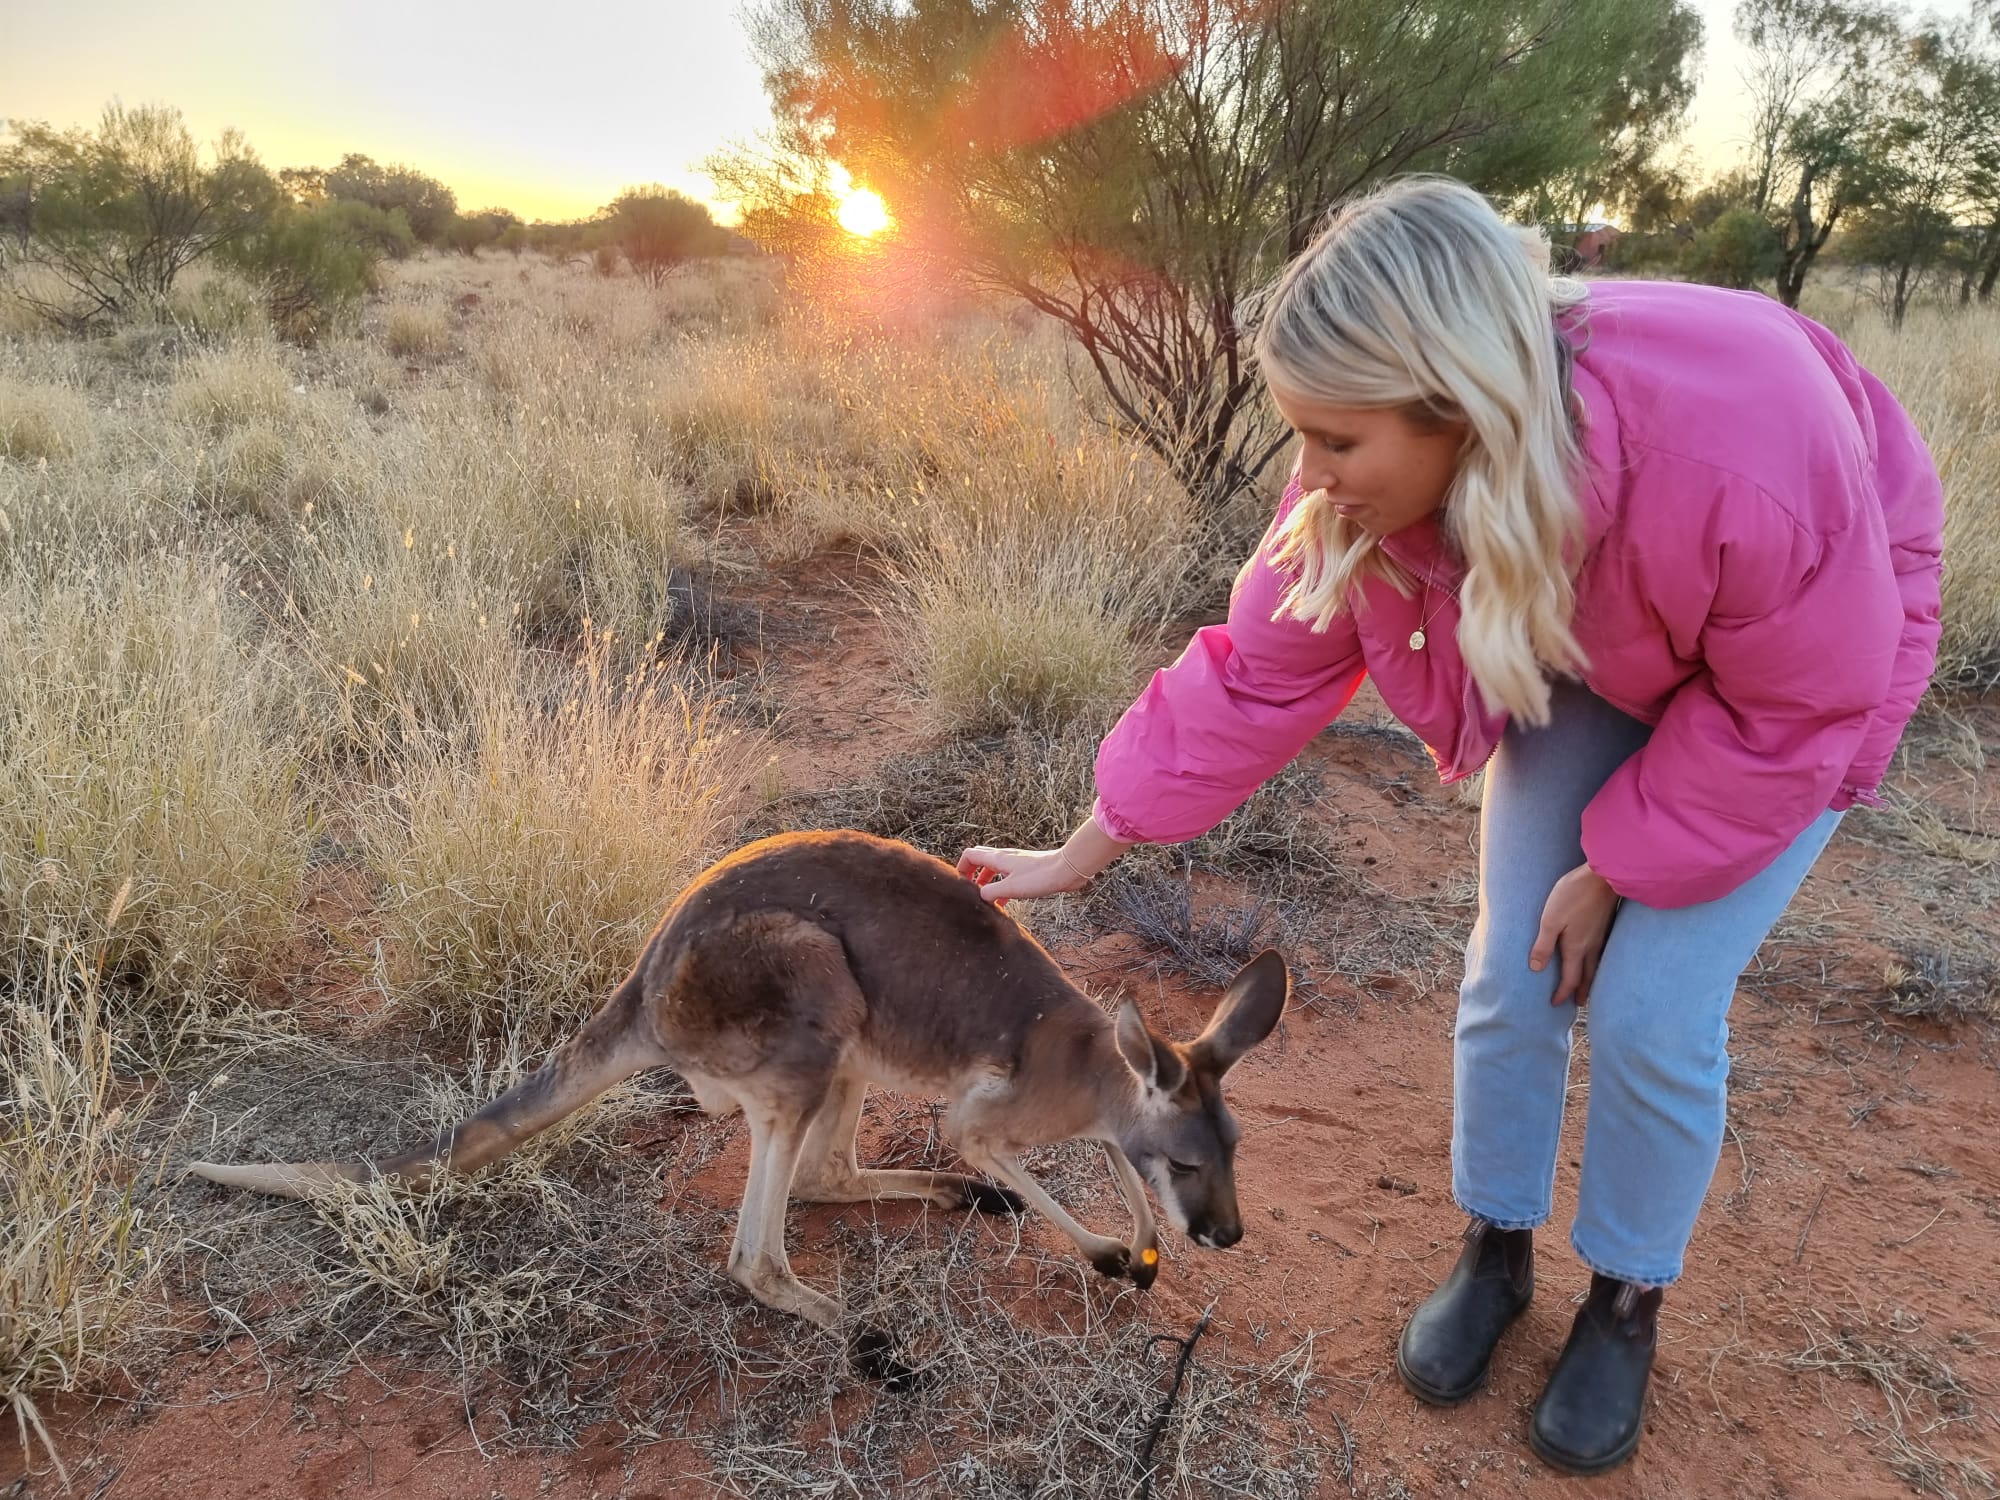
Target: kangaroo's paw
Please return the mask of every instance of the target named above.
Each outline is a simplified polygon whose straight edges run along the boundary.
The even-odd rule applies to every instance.
[[[785,1268],[765,1263],[754,1262],[743,1266],[731,1266],[729,1274],[757,1300],[776,1310],[794,1315],[823,1328],[830,1328],[840,1320],[843,1309],[839,1300],[808,1288]]]
[[[1108,1242],[1104,1248],[1091,1251],[1087,1257],[1091,1265],[1099,1274],[1111,1279],[1122,1279],[1131,1274],[1132,1259],[1129,1247],[1116,1242]]]

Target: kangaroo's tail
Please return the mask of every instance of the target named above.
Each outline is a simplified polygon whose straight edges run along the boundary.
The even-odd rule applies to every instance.
[[[387,1177],[411,1187],[422,1187],[443,1167],[468,1173],[510,1153],[529,1138],[570,1115],[634,1073],[669,1060],[634,1025],[642,998],[636,970],[592,1017],[533,1074],[424,1147],[375,1162],[320,1162],[230,1165],[188,1162],[189,1173],[207,1180],[289,1198],[312,1197],[340,1183]]]

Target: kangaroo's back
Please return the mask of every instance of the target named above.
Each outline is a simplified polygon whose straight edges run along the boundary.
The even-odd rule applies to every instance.
[[[1017,1069],[1026,1049],[1052,1031],[1103,1030],[1106,1019],[1065,977],[1051,956],[1010,917],[983,899],[974,884],[943,862],[903,844],[851,831],[787,834],[750,844],[709,869],[668,912],[639,964],[648,994],[664,995],[702,947],[731,950],[740,970],[747,941],[767,942],[783,924],[794,924],[835,941],[864,1003],[854,1041],[899,1076],[930,1079],[978,1065]],[[701,987],[717,1007],[756,1008],[759,998],[739,985]],[[716,950],[702,969],[730,963],[730,956]],[[729,1024],[720,1013],[701,1022]]]

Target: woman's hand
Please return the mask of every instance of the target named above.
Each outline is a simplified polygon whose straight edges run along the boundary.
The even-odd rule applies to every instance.
[[[1559,1005],[1573,999],[1580,1006],[1586,1003],[1620,899],[1610,885],[1585,863],[1562,877],[1551,892],[1529,960],[1530,968],[1539,973],[1559,950],[1562,973],[1551,1003]]]
[[[1000,903],[1017,897],[1027,899],[1080,890],[1130,846],[1105,834],[1092,819],[1080,826],[1060,849],[1039,851],[983,846],[964,849],[957,863],[958,872],[979,881],[984,899]],[[983,875],[997,875],[999,879],[983,879]]]
[[[1003,903],[1012,897],[1033,898],[1083,889],[1088,880],[1063,862],[1061,850],[1034,851],[978,846],[966,849],[958,860],[958,872],[980,881],[982,895],[988,900]],[[999,878],[986,879],[988,874]]]

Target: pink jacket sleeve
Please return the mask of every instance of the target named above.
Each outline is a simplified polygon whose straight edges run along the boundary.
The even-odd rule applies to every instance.
[[[1583,813],[1583,846],[1590,864],[1619,894],[1658,908],[1680,907],[1719,898],[1760,872],[1833,803],[1891,683],[1905,614],[1876,505],[1857,505],[1847,529],[1830,535],[1808,532],[1768,494],[1733,478],[1709,515],[1690,514],[1687,524],[1712,528],[1688,589],[1708,601],[1697,644],[1704,668],[1671,699],[1648,744],[1617,770]]]
[[[1272,620],[1288,578],[1268,561],[1277,531],[1299,496],[1295,480],[1253,557],[1236,579],[1227,623],[1199,629],[1177,661],[1158,672],[1104,740],[1097,755],[1095,819],[1109,835],[1128,842],[1178,842],[1200,836],[1222,821],[1336,717],[1357,691],[1365,671],[1351,617],[1343,613],[1322,634],[1293,619]]]

